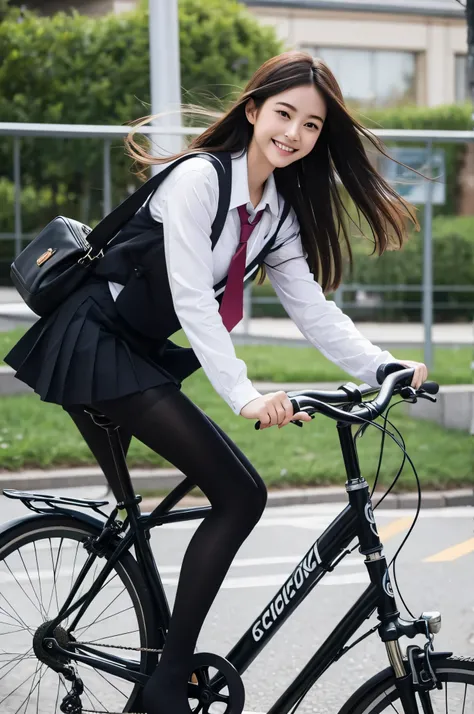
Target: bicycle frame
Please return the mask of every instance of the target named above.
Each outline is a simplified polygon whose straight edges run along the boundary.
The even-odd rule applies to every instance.
[[[386,645],[388,656],[396,677],[405,714],[417,714],[418,710],[397,640],[403,635],[410,637],[426,633],[426,621],[404,621],[400,619],[393,592],[381,541],[378,535],[367,482],[361,477],[355,444],[349,424],[339,422],[337,426],[347,477],[346,489],[350,503],[312,545],[283,585],[226,657],[242,675],[284,623],[325,575],[348,553],[347,547],[354,538],[359,538],[360,551],[365,558],[370,584],[334,629],[304,668],[271,708],[267,714],[287,714],[327,669],[342,656],[349,640],[363,623],[377,610],[379,622],[379,635]],[[150,514],[141,515],[128,473],[128,482],[124,490],[128,495],[127,510],[130,527],[108,560],[89,592],[73,602],[81,583],[98,554],[91,552],[67,600],[51,625],[44,641],[45,645],[76,660],[132,682],[146,683],[148,676],[138,671],[138,663],[101,652],[90,646],[79,646],[89,654],[61,649],[52,634],[56,625],[77,610],[77,614],[68,629],[72,632],[89,604],[99,591],[122,553],[134,546],[137,560],[147,581],[153,601],[166,631],[170,616],[168,604],[149,542],[151,528],[163,524],[201,518],[209,512],[210,507],[168,511],[193,487],[185,480]],[[211,682],[219,687],[219,675]],[[163,645],[165,631],[160,638]]]

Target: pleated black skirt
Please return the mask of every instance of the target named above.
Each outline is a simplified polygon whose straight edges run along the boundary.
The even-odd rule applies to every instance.
[[[3,359],[16,371],[16,377],[33,388],[43,401],[57,403],[71,410],[100,401],[118,398],[171,382],[179,387],[182,380],[200,366],[192,350],[178,347],[168,340],[147,339],[135,332],[118,314],[106,280],[92,278],[71,295],[51,314],[38,320]]]

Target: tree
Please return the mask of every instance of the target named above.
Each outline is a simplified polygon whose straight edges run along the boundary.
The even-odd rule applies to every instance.
[[[3,21],[9,12],[10,11],[9,0],[0,0],[0,22]]]
[[[88,124],[124,124],[150,113],[148,22],[146,7],[142,6],[134,12],[97,18],[61,13],[45,18],[26,12],[21,23],[8,17],[0,26],[0,115],[2,121],[23,122]],[[283,50],[272,28],[262,27],[237,0],[181,0],[179,8],[180,21],[181,71],[184,102],[195,102],[207,107],[225,106],[262,62]],[[52,214],[58,207],[59,196],[69,196],[72,216],[81,197],[85,212],[82,217],[87,220],[87,204],[91,205],[92,215],[97,218],[101,215],[102,183],[102,142],[93,140],[24,139],[22,143],[23,183],[38,187],[52,186],[53,192]],[[129,172],[130,161],[124,154],[122,140],[116,140],[112,147],[115,204],[123,197],[134,176]],[[11,140],[0,142],[0,176],[11,178]]]

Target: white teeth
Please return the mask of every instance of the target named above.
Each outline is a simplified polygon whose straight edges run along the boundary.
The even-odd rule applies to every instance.
[[[292,153],[296,150],[287,147],[274,140],[275,145],[283,150],[289,152],[287,153]]]

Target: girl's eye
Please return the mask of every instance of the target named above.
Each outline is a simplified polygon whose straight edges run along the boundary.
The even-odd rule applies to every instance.
[[[288,113],[284,110],[276,110],[278,114],[283,114],[289,117]],[[317,130],[318,128],[318,126],[311,122],[307,123],[313,127],[313,128]]]

